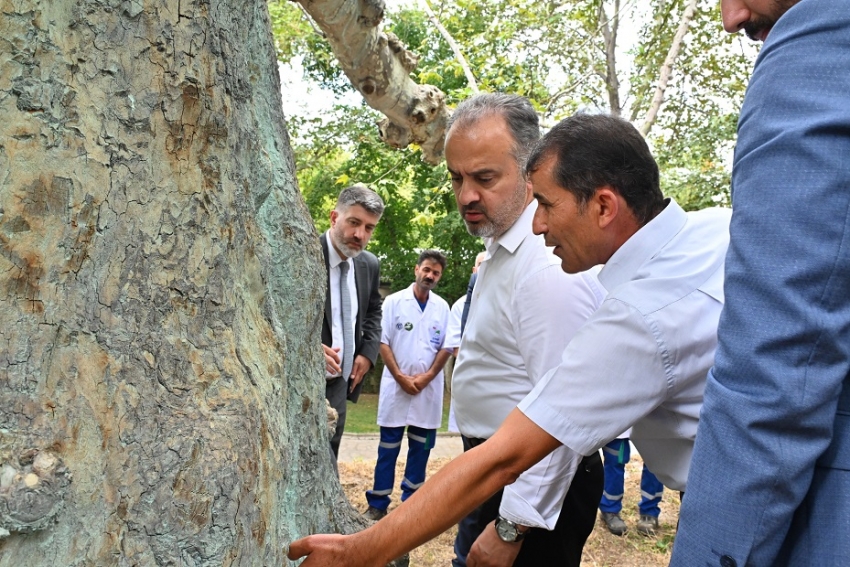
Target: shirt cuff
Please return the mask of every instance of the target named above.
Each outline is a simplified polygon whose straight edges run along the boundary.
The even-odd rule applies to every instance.
[[[554,517],[545,518],[529,503],[508,486],[504,490],[499,512],[500,516],[518,525],[526,526],[548,530],[553,530],[560,514],[560,509],[555,513]]]

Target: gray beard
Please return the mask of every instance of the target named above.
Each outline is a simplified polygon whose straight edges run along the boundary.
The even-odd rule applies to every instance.
[[[473,236],[484,238],[499,236],[498,231],[499,233],[498,227],[492,221],[488,221],[486,224],[473,227],[465,221],[468,233]]]
[[[350,248],[346,245],[341,243],[336,243],[338,250],[347,258],[353,259],[360,255],[363,250],[362,249],[356,250]]]

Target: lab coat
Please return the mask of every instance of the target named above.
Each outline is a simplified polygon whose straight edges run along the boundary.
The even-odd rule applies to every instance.
[[[387,297],[383,303],[382,332],[381,342],[391,348],[400,370],[405,374],[413,375],[425,372],[430,368],[437,354],[443,347],[447,334],[450,316],[448,303],[432,291],[423,312],[413,293],[413,283],[411,286]],[[383,427],[397,427],[411,425],[428,429],[437,429],[441,425],[443,394],[443,370],[417,395],[410,395],[403,391],[385,366],[381,379],[377,423]]]

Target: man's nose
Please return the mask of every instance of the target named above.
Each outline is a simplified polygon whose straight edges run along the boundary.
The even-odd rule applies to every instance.
[[[752,15],[750,11],[741,0],[721,0],[721,6],[722,22],[725,30],[729,33],[736,33],[751,19]]]
[[[548,230],[546,225],[542,218],[539,208],[538,209],[533,216],[532,227],[533,233],[536,235],[545,234]]]
[[[471,183],[465,183],[465,182],[460,185],[459,189],[455,191],[455,195],[458,205],[467,205],[473,202],[478,201],[480,197],[478,192],[473,188]]]

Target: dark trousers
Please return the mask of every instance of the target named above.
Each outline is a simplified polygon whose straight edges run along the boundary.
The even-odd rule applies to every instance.
[[[346,419],[348,386],[348,381],[339,376],[326,381],[326,397],[331,405],[338,413],[338,420],[336,429],[330,440],[330,450],[334,467],[336,470],[340,443],[343,433]]]
[[[598,452],[582,460],[572,481],[554,530],[532,529],[525,538],[520,552],[513,567],[580,567],[583,547],[594,527],[597,511],[603,488],[603,464]],[[501,490],[460,522],[455,543],[455,558],[452,562],[453,567],[466,567],[466,557],[473,543],[490,522],[494,521],[498,515],[502,495]],[[464,451],[468,450],[484,442],[480,439],[470,439],[463,437]]]

